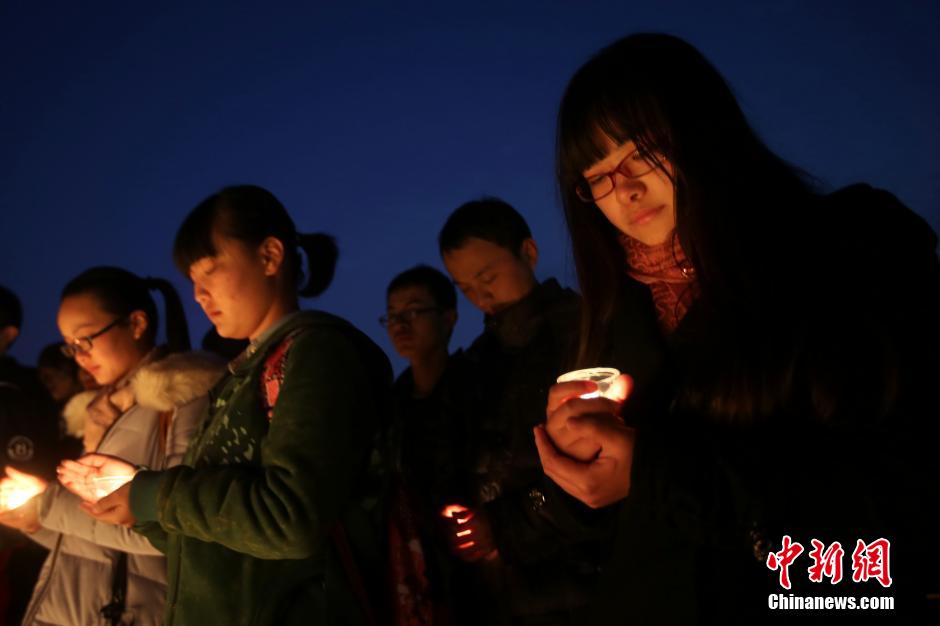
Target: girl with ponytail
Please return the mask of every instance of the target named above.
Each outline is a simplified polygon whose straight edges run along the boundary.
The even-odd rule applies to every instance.
[[[299,234],[285,208],[269,191],[255,186],[228,187],[201,202],[184,221],[175,239],[174,258],[178,267],[193,283],[195,298],[222,337],[250,340],[247,349],[228,366],[228,374],[215,388],[201,428],[182,465],[162,471],[141,470],[121,489],[87,508],[98,520],[127,525],[137,523],[136,528],[167,548],[169,577],[167,623],[182,625],[229,624],[277,625],[302,624],[366,624],[376,620],[368,590],[381,582],[382,569],[366,559],[377,559],[381,549],[368,509],[362,505],[370,455],[392,373],[384,353],[360,331],[338,317],[319,311],[300,311],[298,296],[314,296],[325,291],[332,278],[338,251],[331,236]],[[90,478],[133,474],[134,467],[109,455],[88,455],[76,463],[63,464],[60,480],[78,491]]]
[[[81,394],[69,404],[84,411],[84,451],[120,456],[133,464],[156,468],[178,465],[206,404],[206,393],[221,373],[221,365],[208,356],[184,353],[189,347],[189,335],[179,296],[167,280],[141,277],[117,267],[94,267],[71,280],[63,290],[57,321],[64,340],[62,350],[95,378],[101,389]],[[41,493],[0,520],[18,528],[50,549],[24,620],[23,625],[121,624],[154,625],[162,623],[166,581],[166,558],[144,537],[124,527],[100,523],[80,510],[81,500],[57,483],[47,485],[37,477],[17,473],[4,479],[6,486],[32,486]],[[151,291],[159,291],[165,304],[166,345],[155,345],[160,318]],[[93,498],[110,489],[104,488],[89,492]]]

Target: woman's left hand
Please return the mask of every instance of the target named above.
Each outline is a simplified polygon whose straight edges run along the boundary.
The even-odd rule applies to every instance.
[[[93,453],[85,455],[75,461],[63,460],[57,469],[59,481],[65,487],[87,502],[94,502],[117,489],[121,485],[132,480],[137,470],[135,466],[122,459],[107,455]]]
[[[112,493],[102,498],[95,503],[83,502],[79,505],[84,512],[98,520],[106,523],[131,527],[137,522],[130,508],[129,496],[131,486],[128,482]]]

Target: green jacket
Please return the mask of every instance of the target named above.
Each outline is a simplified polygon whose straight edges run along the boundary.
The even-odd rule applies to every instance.
[[[231,372],[211,392],[207,418],[189,448],[183,465],[161,472],[140,471],[131,485],[131,506],[143,533],[168,556],[167,626],[329,624],[363,624],[365,619],[331,535],[340,519],[356,556],[358,568],[364,575],[380,569],[371,561],[382,553],[377,524],[370,527],[363,503],[369,456],[392,378],[386,355],[362,333],[340,318],[321,312],[305,312],[294,316],[229,366]],[[269,417],[265,404],[262,379],[266,357],[290,335],[292,343],[284,362],[283,385]]]

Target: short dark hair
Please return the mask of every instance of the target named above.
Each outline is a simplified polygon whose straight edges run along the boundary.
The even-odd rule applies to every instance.
[[[19,329],[22,325],[22,319],[23,315],[21,302],[18,296],[12,291],[4,286],[0,286],[0,329],[11,326]]]
[[[389,284],[386,293],[387,298],[396,290],[414,286],[426,288],[437,306],[445,310],[456,310],[457,305],[456,290],[448,277],[438,270],[427,265],[420,264],[396,275]]]
[[[451,213],[438,236],[439,249],[441,254],[460,248],[471,238],[476,238],[493,243],[511,251],[514,255],[518,255],[525,240],[532,237],[528,224],[519,212],[506,202],[496,197],[483,197],[483,198],[465,203]]]

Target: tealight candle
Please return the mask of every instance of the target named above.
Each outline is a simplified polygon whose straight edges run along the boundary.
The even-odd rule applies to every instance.
[[[96,499],[100,499],[112,493],[133,479],[134,475],[110,476],[104,476],[92,477],[87,480],[91,483],[91,492]]]
[[[0,490],[0,511],[9,511],[20,507],[42,491],[41,487],[4,485]]]
[[[585,399],[600,397],[604,397],[616,401],[622,401],[623,398],[618,396],[616,387],[613,384],[620,375],[620,371],[614,368],[597,367],[570,371],[558,377],[556,382],[561,383],[575,381],[591,381],[597,383],[597,390],[581,395],[580,398]]]

